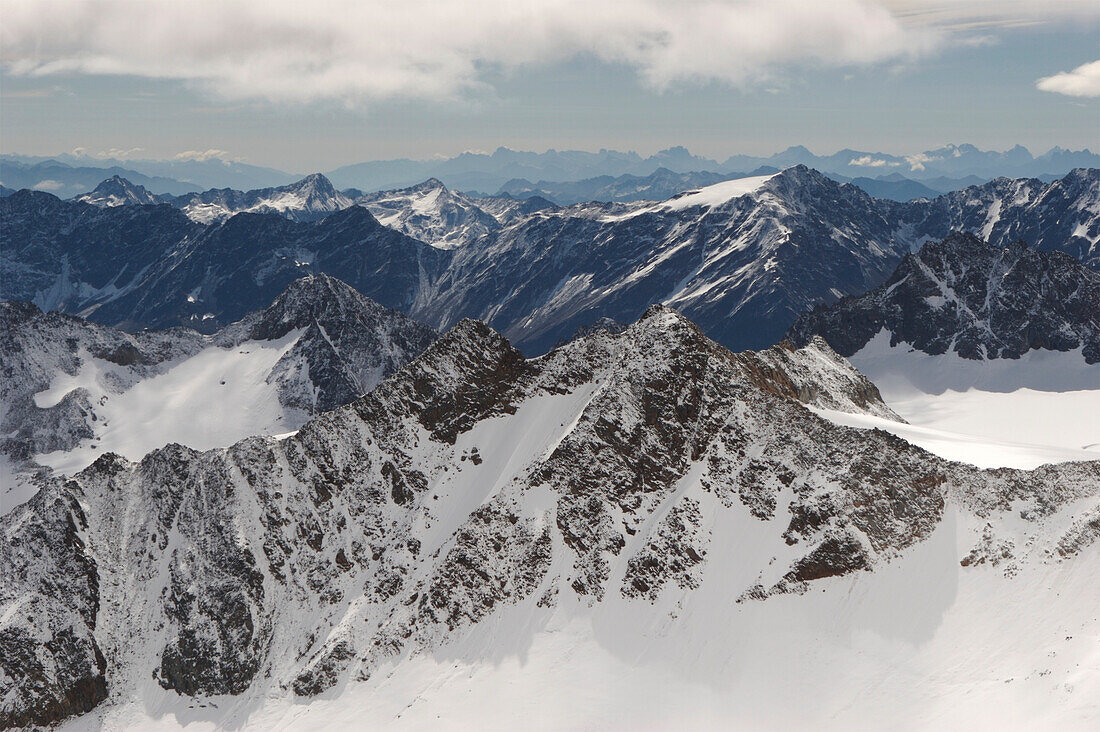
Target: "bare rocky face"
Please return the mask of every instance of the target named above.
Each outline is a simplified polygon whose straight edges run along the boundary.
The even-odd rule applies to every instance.
[[[0,634],[4,724],[47,724],[128,692],[150,677],[181,694],[318,694],[345,680],[367,678],[382,664],[442,646],[498,610],[530,602],[532,612],[547,612],[560,602],[599,603],[614,595],[645,606],[666,592],[691,592],[724,578],[707,575],[708,558],[721,541],[707,518],[726,511],[758,526],[769,557],[738,593],[741,602],[765,602],[778,593],[800,593],[843,574],[872,571],[927,539],[944,518],[947,503],[989,522],[989,547],[1002,547],[1004,525],[1022,520],[1042,530],[1051,515],[1071,505],[1083,513],[1065,536],[1064,562],[1097,536],[1090,528],[1100,485],[1100,463],[1072,463],[1030,471],[982,470],[944,461],[883,432],[852,430],[821,420],[803,405],[888,414],[872,385],[820,340],[799,351],[786,345],[758,353],[733,354],[705,337],[695,325],[666,308],[654,307],[627,329],[601,328],[528,361],[500,335],[476,321],[464,321],[368,395],[316,418],[289,439],[253,438],[207,453],[171,445],[135,463],[108,454],[73,479],[51,481],[35,498],[0,520],[0,610],[6,619]],[[1010,548],[1014,562],[1032,561],[1029,548]]]

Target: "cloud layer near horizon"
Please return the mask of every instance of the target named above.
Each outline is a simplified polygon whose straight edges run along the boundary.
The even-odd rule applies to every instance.
[[[1076,97],[1100,97],[1100,60],[1081,65],[1068,72],[1063,72],[1037,80],[1036,86],[1041,90]]]
[[[194,83],[226,99],[256,99],[290,103],[332,99],[351,104],[401,98],[446,101],[469,98],[488,91],[487,75],[584,56],[633,68],[645,84],[659,91],[684,82],[717,82],[740,87],[764,83],[797,69],[857,66],[911,59],[935,49],[940,34],[925,27],[907,27],[888,9],[866,0],[705,0],[674,3],[646,0],[594,3],[583,0],[545,0],[456,2],[315,0],[311,2],[156,2],[7,0],[2,32],[4,69],[13,75],[89,74],[178,79]]]

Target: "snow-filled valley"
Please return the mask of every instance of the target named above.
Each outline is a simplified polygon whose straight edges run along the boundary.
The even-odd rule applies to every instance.
[[[135,461],[155,449],[174,442],[199,450],[225,446],[251,435],[273,435],[296,430],[309,416],[308,412],[280,404],[278,384],[267,379],[277,363],[297,344],[302,331],[294,331],[275,341],[247,342],[233,348],[211,346],[118,394],[104,385],[120,367],[87,354],[77,375],[60,374],[49,389],[34,395],[37,407],[51,408],[73,389],[86,388],[91,401],[97,404],[93,434],[71,450],[60,450],[37,456],[36,461],[65,475],[83,469],[105,452],[114,452]]]

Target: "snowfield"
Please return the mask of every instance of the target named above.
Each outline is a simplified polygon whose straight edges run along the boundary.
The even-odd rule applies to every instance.
[[[985,467],[1012,467],[1029,469],[1045,463],[1100,459],[1100,364],[1087,364],[1079,350],[1066,352],[1031,350],[1018,359],[970,360],[953,353],[932,356],[903,344],[890,348],[890,335],[885,329],[849,360],[877,386],[885,401],[908,425],[873,416],[819,410],[822,415],[838,423],[853,427],[885,429],[942,457]]]
[[[672,210],[680,210],[696,206],[712,207],[719,206],[734,198],[753,193],[778,174],[754,176],[725,181],[682,194],[671,199],[664,203],[662,207]]]
[[[171,367],[166,372],[141,381],[119,395],[104,388],[110,373],[121,368],[85,354],[83,365],[76,376],[61,374],[47,391],[34,395],[37,407],[52,407],[74,388],[88,388],[92,401],[102,404],[93,427],[96,436],[70,451],[58,451],[37,456],[36,461],[62,474],[70,474],[86,467],[105,452],[115,452],[135,461],[153,450],[174,442],[201,450],[228,445],[251,435],[273,435],[297,429],[310,415],[301,410],[284,407],[280,402],[277,384],[267,379],[278,361],[292,349],[302,334],[299,329],[275,341],[249,341],[233,348],[211,346]]]

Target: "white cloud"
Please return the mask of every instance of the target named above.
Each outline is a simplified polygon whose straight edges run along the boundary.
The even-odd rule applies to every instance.
[[[207,161],[213,159],[227,160],[232,159],[231,154],[227,151],[219,149],[209,149],[204,151],[194,150],[189,150],[176,154],[172,159],[180,161],[188,160],[201,161]]]
[[[1071,23],[1100,17],[1100,6],[1093,0],[879,0],[907,25],[936,27],[966,34],[970,42],[988,42],[990,37],[979,34],[984,31],[1030,26]]]
[[[96,152],[92,152],[82,146],[72,149],[71,154],[78,157],[84,157],[98,159],[107,159],[126,160],[135,157],[145,149],[141,147],[121,148],[110,148]]]
[[[916,153],[918,154],[909,155],[905,157],[910,166],[910,171],[921,171],[925,170],[925,163],[941,160],[944,158],[938,156],[930,155],[926,153]]]
[[[718,82],[737,87],[765,85],[801,69],[862,66],[910,60],[934,49],[943,37],[935,28],[910,25],[873,0],[687,0],[677,3],[649,0],[594,3],[589,0],[402,0],[345,0],[218,2],[87,0],[77,3],[54,0],[6,0],[2,33],[4,66],[13,75],[112,74],[183,80],[227,99],[296,103],[332,99],[350,105],[396,98],[451,100],[475,97],[488,91],[487,75],[584,56],[633,68],[645,84],[659,90],[688,82]]]
[[[848,164],[852,166],[863,167],[897,167],[900,163],[880,158],[875,158],[870,155],[864,155],[857,158],[852,158]]]
[[[1068,72],[1062,72],[1049,77],[1039,79],[1036,83],[1037,88],[1041,90],[1076,97],[1100,97],[1100,60],[1084,64]]]
[[[58,181],[50,179],[45,179],[36,183],[32,188],[33,190],[50,191],[54,191],[59,190],[64,187],[64,184]]]

